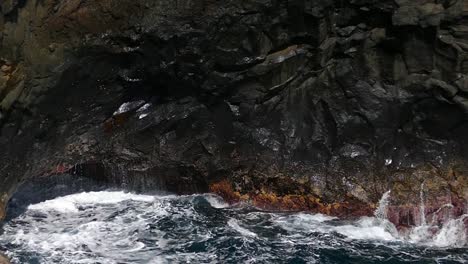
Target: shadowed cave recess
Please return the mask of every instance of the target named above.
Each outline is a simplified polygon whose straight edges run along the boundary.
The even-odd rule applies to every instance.
[[[70,186],[59,194],[69,194],[75,191],[115,187],[142,193],[164,191],[179,194],[216,193],[230,203],[245,202],[266,210],[306,211],[347,218],[373,215],[383,194],[391,189],[388,219],[401,229],[421,224],[421,216],[442,223],[447,220],[439,211],[446,204],[452,219],[468,213],[468,1],[452,0],[135,0],[70,1],[50,0],[2,0],[0,6],[0,219],[5,217],[8,202],[18,188],[26,190],[31,183],[38,182],[44,186]],[[38,197],[17,196],[37,202],[54,198],[37,192]],[[89,180],[100,182],[93,187],[81,183]]]

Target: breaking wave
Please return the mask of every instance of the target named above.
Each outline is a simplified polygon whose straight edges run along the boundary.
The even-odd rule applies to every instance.
[[[249,207],[230,207],[218,197],[213,195],[171,196],[140,195],[119,191],[99,191],[73,194],[30,205],[23,213],[5,223],[0,239],[0,250],[6,251],[14,263],[176,263],[184,262],[203,263],[347,263],[372,263],[384,261],[388,263],[416,262],[421,263],[465,263],[468,258],[464,219],[468,216],[448,221],[436,234],[420,226],[407,235],[400,235],[391,223],[380,217],[367,217],[354,221],[347,221],[319,214],[294,213],[294,214],[266,212]]]

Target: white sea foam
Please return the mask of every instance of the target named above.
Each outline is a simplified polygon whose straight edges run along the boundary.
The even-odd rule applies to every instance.
[[[145,202],[154,202],[154,196],[138,195],[121,191],[122,192],[95,192],[83,193],[75,194],[46,201],[37,204],[31,205],[27,209],[32,210],[46,211],[53,210],[64,213],[67,212],[79,212],[78,206],[81,205],[104,204],[113,204],[122,202],[128,200],[140,201]]]
[[[341,234],[346,236],[351,239],[366,240],[378,240],[393,241],[397,239],[383,228],[379,226],[362,227],[351,225],[346,225],[344,226],[340,226],[335,228],[336,231]]]
[[[333,220],[338,218],[332,217],[321,214],[315,214],[297,213],[299,214],[277,216],[274,221],[284,229],[290,231],[305,231],[314,229],[316,231],[323,232],[327,232],[329,228],[323,228],[327,226],[320,223]]]
[[[148,232],[148,223],[161,219],[168,215],[168,210],[170,206],[170,198],[141,195],[123,192],[92,192],[69,195],[29,206],[27,211],[18,219],[22,224],[20,228],[16,226],[5,225],[5,233],[0,240],[7,241],[28,252],[35,252],[46,257],[42,262],[47,263],[120,263],[116,260],[127,260],[123,262],[132,263],[128,259],[134,252],[144,252],[148,245],[140,241],[140,234]],[[151,247],[157,249],[165,244],[163,237],[157,237]],[[123,202],[132,201],[137,203],[135,208]],[[42,216],[37,218],[39,212]]]
[[[365,217],[355,221],[343,221],[337,218],[319,214],[298,213],[294,214],[280,214],[268,212],[255,211],[245,208],[230,208],[216,195],[168,196],[155,196],[106,191],[74,194],[29,206],[27,211],[12,222],[7,222],[4,226],[4,232],[0,237],[0,247],[13,246],[7,253],[12,257],[14,263],[22,263],[19,255],[32,253],[42,257],[38,263],[170,263],[212,261],[219,260],[217,256],[231,252],[241,252],[258,247],[253,243],[261,243],[261,249],[269,243],[279,244],[286,250],[313,246],[314,250],[322,248],[330,249],[353,246],[364,241],[377,242],[381,245],[393,244],[405,241],[427,247],[468,247],[465,225],[467,215],[449,221],[439,229],[418,227],[408,236],[401,236],[388,220],[375,217]],[[277,252],[269,251],[263,253],[260,258],[255,255],[249,256],[267,263]],[[206,210],[208,205],[217,210],[212,214],[212,210]],[[314,262],[315,257],[311,251],[310,262]],[[197,252],[205,247],[207,252]],[[200,203],[200,197],[208,201]],[[361,250],[354,246],[353,251]],[[229,250],[224,248],[234,246]]]
[[[229,204],[222,200],[222,198],[218,196],[214,195],[206,195],[205,198],[210,204],[213,208],[217,208],[220,209],[229,207]]]
[[[257,237],[257,233],[256,235],[255,233],[250,231],[247,229],[240,226],[238,221],[234,219],[231,219],[227,222],[230,227],[244,236],[249,237]]]
[[[344,225],[335,227],[331,229],[341,234],[346,236],[351,239],[366,240],[373,240],[394,241],[398,240],[397,236],[397,232],[393,225],[389,222],[378,219],[371,217],[363,217],[358,222],[353,225]]]
[[[440,231],[435,237],[433,241],[433,245],[439,247],[457,247],[459,248],[468,246],[468,235],[466,232],[465,219],[468,218],[468,214],[466,214],[457,219],[453,219],[449,221],[444,225]]]
[[[429,243],[432,239],[434,235],[433,235],[431,230],[434,229],[430,226],[426,225],[422,225],[420,226],[416,226],[411,229],[406,239],[407,240],[413,243]]]

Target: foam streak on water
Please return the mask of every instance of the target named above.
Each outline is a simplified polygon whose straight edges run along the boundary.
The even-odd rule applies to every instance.
[[[426,241],[419,243],[399,235],[393,225],[381,217],[368,217],[353,221],[345,221],[324,215],[303,213],[287,214],[264,212],[248,207],[230,207],[215,195],[171,196],[156,196],[107,191],[75,194],[31,205],[21,215],[5,224],[0,239],[0,251],[5,251],[16,263],[180,263],[346,263],[351,259],[358,263],[375,263],[390,259],[395,263],[433,263],[435,259],[441,263],[463,263],[468,257],[464,221],[467,216],[449,221],[437,234]],[[386,203],[382,201],[382,207],[386,207]]]

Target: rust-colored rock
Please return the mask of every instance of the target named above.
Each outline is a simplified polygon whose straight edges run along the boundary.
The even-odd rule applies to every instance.
[[[219,182],[211,184],[209,188],[211,193],[212,192],[220,196],[227,202],[231,204],[241,202],[239,201],[246,200],[241,196],[239,192],[234,191],[230,182],[226,180],[224,180]]]
[[[0,19],[0,192],[10,195],[25,178],[68,172],[69,165],[61,167],[56,164],[83,164],[91,161],[120,169],[116,175],[142,175],[141,185],[168,189],[183,193],[207,191],[209,187],[230,202],[248,201],[259,207],[282,210],[306,210],[346,216],[369,215],[383,193],[392,189],[392,205],[403,208],[395,216],[396,222],[414,222],[411,211],[418,207],[421,185],[430,211],[446,203],[468,200],[468,120],[466,24],[468,18],[463,1],[419,5],[411,1],[307,1],[227,1],[109,0],[96,1],[10,0],[1,4]],[[115,111],[125,102],[142,101],[147,108],[116,115]],[[222,178],[226,183],[208,185]]]
[[[8,200],[8,196],[5,194],[0,194],[0,222],[5,218],[6,214],[6,208]]]
[[[279,195],[273,192],[256,194],[254,193],[241,193],[234,190],[231,183],[228,181],[224,180],[210,185],[210,191],[220,196],[229,203],[245,202],[251,204],[260,209],[266,210],[291,212],[304,211],[314,213],[319,213],[347,218],[365,216],[371,215],[374,209],[373,205],[363,203],[351,197],[348,201],[343,202],[327,203],[322,202],[320,198],[315,195],[309,194],[300,195],[298,194],[293,194]]]
[[[10,264],[10,262],[7,256],[4,255],[0,253],[0,264]]]

